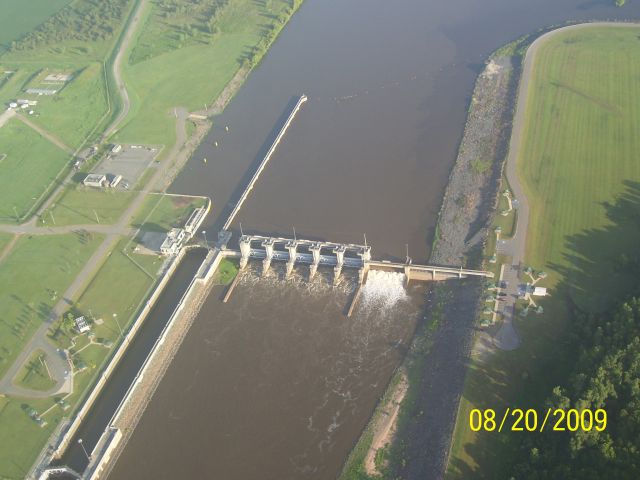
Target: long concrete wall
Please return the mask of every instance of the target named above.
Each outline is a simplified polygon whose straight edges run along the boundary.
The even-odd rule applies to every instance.
[[[273,143],[265,156],[256,170],[245,190],[229,216],[223,227],[223,230],[228,230],[238,212],[239,212],[244,202],[253,188],[260,175],[274,152],[303,103],[307,101],[306,95],[302,95],[299,99]]]
[[[165,287],[180,263],[185,254],[184,248],[174,259],[149,298],[113,356],[103,371],[94,387],[55,449],[54,458],[61,457],[89,411],[127,349],[129,344],[140,328],[158,299]]]
[[[115,461],[119,453],[118,447],[122,447],[126,442],[122,435],[114,435],[114,432],[122,432],[118,425],[122,423],[122,417],[126,415],[135,399],[139,389],[143,388],[143,382],[148,371],[155,367],[165,348],[172,348],[177,350],[186,332],[184,328],[180,338],[174,339],[173,332],[179,322],[183,320],[185,308],[191,305],[197,290],[209,285],[224,255],[217,249],[213,249],[207,256],[186,290],[141,367],[115,412],[92,453],[93,459],[83,474],[83,478],[96,480],[106,473]],[[150,390],[155,390],[155,386],[159,383],[162,375],[157,375],[151,380],[153,384]],[[173,339],[173,345],[165,346],[168,337]],[[137,410],[143,411],[143,407]]]

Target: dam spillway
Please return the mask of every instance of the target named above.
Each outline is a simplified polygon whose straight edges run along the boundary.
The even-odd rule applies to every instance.
[[[408,282],[412,280],[423,281],[437,281],[452,278],[483,277],[490,278],[494,276],[491,272],[453,267],[415,264],[409,261],[404,263],[387,261],[379,261],[372,259],[371,246],[365,245],[340,243],[293,238],[275,237],[256,235],[242,235],[239,241],[239,250],[225,248],[220,251],[222,255],[239,259],[240,268],[244,270],[250,259],[263,260],[263,273],[268,271],[273,261],[287,262],[286,276],[290,276],[296,264],[306,264],[310,266],[308,278],[313,279],[319,266],[334,267],[334,282],[338,281],[343,268],[359,269],[360,284],[364,280],[369,269],[399,271],[404,273]]]

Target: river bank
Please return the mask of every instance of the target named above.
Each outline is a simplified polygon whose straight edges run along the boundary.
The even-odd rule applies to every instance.
[[[475,332],[476,321],[483,285],[479,280],[455,280],[433,286],[427,294],[427,311],[415,334],[409,353],[390,384],[390,390],[381,401],[369,424],[347,462],[341,478],[347,480],[361,472],[372,477],[378,474],[399,475],[403,478],[442,478],[447,464],[448,452]],[[510,116],[514,96],[514,67],[510,56],[495,56],[488,61],[477,80],[469,107],[467,121],[456,161],[450,175],[439,216],[430,262],[442,265],[464,265],[471,268],[484,268],[480,253],[487,238],[488,228],[496,208],[504,159],[507,151],[510,128]],[[398,413],[391,423],[378,420],[401,393],[402,399]],[[385,432],[396,432],[387,446],[376,441]],[[379,460],[374,465],[378,470],[371,470],[371,458]],[[406,376],[409,385],[400,380]]]

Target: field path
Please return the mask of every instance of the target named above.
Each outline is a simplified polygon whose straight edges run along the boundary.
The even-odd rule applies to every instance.
[[[0,115],[0,128],[10,119],[15,115],[15,110],[11,109],[7,109],[1,114]]]
[[[64,151],[70,155],[75,154],[72,148],[68,146],[57,137],[31,121],[22,115],[17,115],[17,118],[26,125],[34,130],[49,141],[57,146]]]

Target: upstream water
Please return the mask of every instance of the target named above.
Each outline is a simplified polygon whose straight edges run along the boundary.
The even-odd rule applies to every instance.
[[[462,131],[473,83],[487,55],[502,44],[541,27],[566,21],[640,16],[640,3],[631,1],[624,9],[613,8],[611,0],[349,0],[307,0],[259,67],[252,74],[172,187],[175,192],[211,195],[215,205],[207,228],[209,237],[270,144],[293,97],[304,93],[309,97],[239,215],[234,229],[286,235],[294,226],[301,237],[361,243],[365,232],[375,258],[404,258],[406,246],[414,260],[426,260],[437,214]],[[407,293],[400,276],[384,275],[371,277],[354,318],[344,316],[353,281],[332,289],[327,282],[305,283],[303,269],[298,280],[285,282],[277,277],[261,279],[255,271],[244,278],[228,304],[220,303],[221,290],[213,290],[113,471],[111,478],[316,479],[335,478],[400,360],[421,312],[424,287],[414,286]]]

